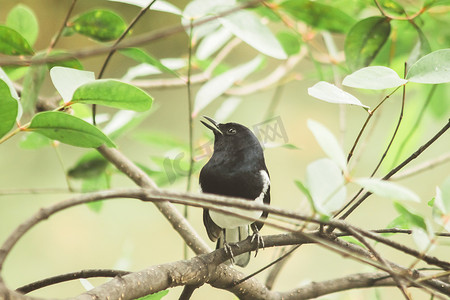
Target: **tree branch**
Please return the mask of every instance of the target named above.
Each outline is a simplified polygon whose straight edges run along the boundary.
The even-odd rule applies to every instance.
[[[155,202],[155,205],[170,223],[176,232],[177,231],[191,249],[197,254],[210,252],[210,248],[198,234],[191,225],[175,207],[170,203],[166,201],[162,202]],[[143,188],[148,188],[155,191],[159,191],[156,185],[150,177],[126,157],[116,149],[110,148],[103,145],[97,149],[103,156],[131,179],[139,186]]]

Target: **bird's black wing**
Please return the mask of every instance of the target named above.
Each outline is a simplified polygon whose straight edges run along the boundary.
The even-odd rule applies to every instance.
[[[203,212],[203,222],[207,232],[209,239],[214,242],[217,241],[221,233],[222,229],[214,223],[212,219],[210,218],[209,211],[208,209],[204,209]]]

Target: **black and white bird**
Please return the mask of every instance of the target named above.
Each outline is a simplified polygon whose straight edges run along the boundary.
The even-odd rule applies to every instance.
[[[219,124],[211,118],[204,116],[211,124],[201,121],[206,127],[213,131],[215,139],[213,155],[201,171],[199,181],[202,192],[207,193],[243,198],[266,204],[270,204],[270,177],[266,166],[262,148],[258,140],[251,130],[241,124],[235,123]],[[204,209],[203,214],[203,222],[210,240],[217,243],[216,249],[223,247],[230,255],[233,262],[238,266],[245,267],[250,259],[250,252],[234,257],[228,244],[238,242],[245,239],[249,236],[249,228],[253,231],[252,241],[256,240],[259,248],[262,241],[258,231],[265,225],[259,221],[254,222],[242,218]],[[230,211],[262,220],[267,218],[267,212],[227,207]]]

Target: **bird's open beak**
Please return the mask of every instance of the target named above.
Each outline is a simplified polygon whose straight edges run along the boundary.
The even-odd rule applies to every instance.
[[[222,135],[224,134],[220,131],[220,130],[217,122],[211,118],[210,118],[206,116],[202,116],[211,123],[212,123],[213,126],[203,121],[200,121],[201,123],[211,130],[216,134],[216,133]]]

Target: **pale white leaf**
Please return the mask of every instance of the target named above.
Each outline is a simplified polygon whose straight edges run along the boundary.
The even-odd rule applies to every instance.
[[[413,227],[412,230],[412,236],[414,241],[418,248],[421,252],[427,250],[428,250],[428,252],[432,251],[434,248],[432,244],[430,249],[430,247],[431,241],[432,243],[433,236],[422,228],[417,227]]]
[[[420,202],[420,198],[416,194],[410,190],[404,187],[394,183],[387,181],[375,178],[358,178],[352,181],[358,184],[367,190],[381,197],[396,200],[412,201],[416,202]]]
[[[262,56],[258,56],[251,61],[236,67],[226,72],[221,74],[205,83],[198,91],[195,100],[193,112],[193,116],[195,116],[204,108],[214,100],[221,95],[227,90],[236,82],[242,80],[256,70],[257,67],[261,64],[262,60]]]
[[[139,115],[139,113],[135,111],[127,110],[120,110],[114,115],[109,123],[104,127],[102,131],[106,134],[109,135],[113,132],[121,128],[126,124],[132,119],[138,115]]]
[[[148,76],[152,75],[161,74],[162,72],[156,67],[149,64],[143,63],[130,68],[122,78],[123,81],[129,82],[138,77]],[[185,59],[177,58],[166,58],[160,60],[161,64],[172,70],[177,70],[182,68],[186,66],[187,64]]]
[[[333,160],[337,164],[341,170],[346,171],[347,169],[347,164],[344,152],[338,142],[334,136],[326,127],[319,123],[313,120],[309,119],[307,123],[308,128],[310,129],[318,143],[327,156]]]
[[[192,21],[199,21],[205,18],[209,18],[217,13],[233,7],[236,1],[232,0],[195,0],[188,3],[185,8],[182,14],[183,15],[182,22],[183,26],[189,26]],[[213,32],[220,27],[220,22],[216,19],[215,19],[198,26],[193,27],[193,37],[194,41],[199,39]]]
[[[94,289],[94,287],[88,280],[84,278],[80,278],[79,280],[84,289],[87,291]]]
[[[401,79],[395,71],[387,67],[381,66],[369,66],[356,71],[349,75],[345,77],[342,83],[343,85],[356,88],[369,89],[377,90],[397,87],[402,85],[408,82],[407,80]]]
[[[170,3],[166,1],[159,0],[152,4],[152,5],[150,9],[152,10],[165,12],[174,14],[179,15],[181,15],[181,10],[177,7]],[[137,6],[143,8],[150,4],[151,0],[110,0],[108,1],[119,2]]]
[[[343,104],[350,104],[364,107],[367,108],[369,107],[363,104],[354,96],[346,92],[339,88],[334,85],[324,81],[320,81],[313,86],[308,89],[308,94],[313,97],[317,98],[317,99],[332,103]]]
[[[232,36],[231,32],[227,29],[222,27],[215,31],[205,36],[199,44],[196,53],[197,58],[204,60],[210,57],[214,53],[222,47]]]
[[[428,54],[423,57],[413,64],[409,70],[406,77],[409,81],[418,83],[433,84],[445,83],[450,82],[450,49],[441,49]]]
[[[242,99],[237,97],[230,97],[224,101],[221,106],[217,109],[213,119],[219,122],[220,123],[225,122],[228,118],[236,109],[239,105],[241,103]]]
[[[223,17],[219,18],[221,24],[235,35],[260,52],[271,57],[279,59],[286,59],[287,55],[278,40],[269,29],[265,25],[261,23],[260,18],[251,12],[244,10],[240,10],[238,11]]]
[[[50,71],[50,76],[54,86],[62,97],[65,103],[70,101],[76,89],[82,85],[95,80],[95,76],[94,72],[79,70],[65,67],[55,66]]]
[[[330,215],[341,207],[346,201],[346,189],[342,172],[336,164],[332,160],[325,158],[313,162],[308,165],[306,171],[306,186],[310,193],[316,210],[322,214],[326,215]]]

